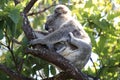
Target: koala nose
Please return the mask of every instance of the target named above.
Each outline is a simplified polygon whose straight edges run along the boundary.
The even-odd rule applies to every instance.
[[[49,30],[49,28],[47,24],[45,24],[45,30]]]

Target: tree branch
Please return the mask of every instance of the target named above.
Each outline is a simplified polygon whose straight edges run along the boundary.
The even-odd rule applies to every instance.
[[[24,7],[23,13],[26,14],[28,13],[37,0],[31,0],[25,8]]]
[[[27,14],[22,13],[23,20],[23,24],[22,28],[25,34],[25,35],[29,41],[36,38],[36,36],[32,33],[34,32],[30,25],[30,24],[26,15]]]
[[[72,64],[72,63],[60,55],[54,52],[52,52],[50,51],[45,48],[41,47],[40,46],[38,51],[38,49],[33,49],[27,48],[25,51],[25,53],[27,53],[39,58],[41,58],[53,64],[54,64],[60,68],[64,71],[71,76],[73,76],[71,77],[77,80],[82,80],[87,77],[85,76],[83,74],[80,70],[79,72],[78,69],[73,65]],[[83,79],[83,76],[85,77]]]
[[[42,80],[65,80],[73,78],[65,72],[62,72],[52,77],[44,79]]]
[[[44,9],[37,12],[28,13],[28,16],[39,14],[46,11],[47,10],[52,7],[56,5],[57,4],[53,4],[48,7],[44,8]]]

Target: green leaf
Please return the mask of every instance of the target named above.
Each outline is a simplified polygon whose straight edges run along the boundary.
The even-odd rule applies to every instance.
[[[56,74],[56,70],[54,66],[51,65],[50,68],[51,74],[54,75]]]
[[[2,30],[0,28],[0,40],[3,39],[4,36]]]
[[[111,12],[109,13],[108,14],[107,19],[110,20],[112,20],[116,17],[120,16],[120,13],[118,12]]]
[[[101,35],[100,39],[98,43],[98,50],[100,54],[105,48],[105,44],[108,42],[106,42],[107,38],[105,35]]]
[[[0,8],[4,8],[5,4],[9,1],[7,0],[0,0]]]
[[[47,77],[49,77],[49,68],[47,64],[44,68],[44,72]]]
[[[7,30],[9,31],[9,35],[13,35],[12,36],[16,34],[15,31],[15,25],[12,20],[8,17],[6,20],[6,25],[8,29]]]
[[[108,22],[104,19],[103,20],[96,22],[95,22],[98,27],[103,30],[109,29],[107,28],[110,26]]]
[[[14,9],[12,10],[11,10],[8,16],[10,17],[15,24],[17,24],[20,18],[20,14],[19,9]]]
[[[3,29],[4,25],[4,20],[0,20],[0,29]]]
[[[93,5],[92,0],[88,0],[85,5],[86,8],[91,8]]]
[[[22,42],[23,47],[26,47],[28,44],[28,39],[25,37],[23,37]]]

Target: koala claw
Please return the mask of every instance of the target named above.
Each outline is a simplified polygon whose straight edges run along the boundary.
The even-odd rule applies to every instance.
[[[74,36],[72,32],[69,32],[70,39],[71,38],[75,37]]]
[[[69,37],[70,37],[68,41],[70,42],[75,38],[72,32],[69,32]]]

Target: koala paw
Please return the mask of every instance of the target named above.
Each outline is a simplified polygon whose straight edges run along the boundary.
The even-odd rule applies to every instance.
[[[29,45],[35,45],[36,44],[36,40],[34,39],[33,41],[32,39],[29,43]]]

